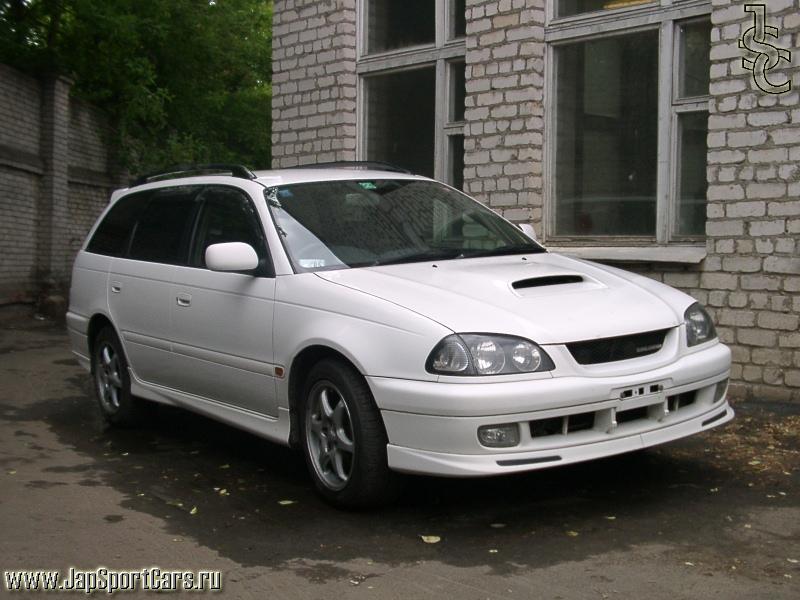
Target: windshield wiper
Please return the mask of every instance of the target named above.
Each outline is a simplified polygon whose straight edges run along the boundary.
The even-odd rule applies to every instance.
[[[458,249],[430,249],[425,251],[403,255],[397,257],[386,259],[378,259],[371,263],[366,263],[357,266],[381,266],[395,264],[440,260],[457,258],[462,255],[462,250]]]
[[[519,244],[517,245],[505,246],[487,250],[464,251],[459,254],[458,258],[471,258],[478,257],[497,256],[517,254],[527,254],[542,253],[546,251],[538,245],[530,244]]]

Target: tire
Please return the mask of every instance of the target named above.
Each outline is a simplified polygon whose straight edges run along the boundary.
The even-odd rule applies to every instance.
[[[302,449],[308,469],[317,490],[325,500],[341,508],[370,508],[389,503],[398,496],[401,486],[400,476],[389,469],[387,462],[387,437],[383,423],[370,391],[363,377],[348,364],[337,359],[323,359],[311,369],[303,391],[300,420]]]
[[[92,350],[92,358],[91,369],[95,393],[103,418],[109,423],[115,426],[125,427],[139,424],[143,419],[145,410],[142,402],[131,395],[130,379],[127,360],[119,340],[113,328],[107,326],[100,331],[95,340]]]

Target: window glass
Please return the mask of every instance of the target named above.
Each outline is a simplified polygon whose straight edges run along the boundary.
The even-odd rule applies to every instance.
[[[604,10],[608,10],[649,3],[654,0],[556,0],[556,12],[558,17],[564,17],[589,12]]]
[[[122,256],[126,253],[131,234],[139,214],[147,204],[151,194],[150,192],[141,192],[126,196],[118,200],[105,217],[96,230],[87,247],[88,252],[113,256]]]
[[[289,185],[268,190],[266,196],[283,242],[297,271],[306,271],[371,266],[409,262],[466,258],[477,255],[530,253],[544,251],[516,228],[488,209],[464,195],[435,182],[407,180],[370,180],[366,181],[337,181]]]
[[[707,180],[706,171],[707,136],[708,130],[708,112],[692,112],[679,115],[679,128],[678,195],[676,227],[678,235],[691,236],[701,236],[705,234]]]
[[[614,235],[655,236],[656,213],[658,92],[658,31],[646,32],[565,45],[557,48],[556,157],[556,234],[571,236],[609,236]]]
[[[188,243],[198,188],[186,186],[161,190],[154,193],[151,201],[141,215],[134,231],[129,254],[130,259],[171,264],[185,264]]]
[[[466,24],[466,0],[450,0],[450,29],[451,27],[450,36],[452,38],[459,38],[465,36]]]
[[[200,196],[204,203],[197,231],[192,260],[192,266],[205,267],[205,250],[213,244],[233,242],[243,242],[253,247],[261,260],[266,258],[264,239],[256,211],[247,197],[241,191],[230,188],[209,188]]]
[[[415,173],[433,177],[435,136],[435,103],[436,71],[434,67],[368,77],[367,82],[367,159],[389,162],[406,168]]]
[[[455,189],[463,190],[464,184],[464,135],[457,134],[448,137],[450,148],[450,156],[451,170],[449,182]]]
[[[368,0],[368,32],[367,49],[369,53],[381,52],[408,47],[435,43],[435,0]]]
[[[466,93],[465,70],[465,63],[461,61],[451,63],[450,68],[451,77],[450,88],[451,92],[450,99],[451,104],[449,117],[450,121],[456,122],[463,121],[465,117],[465,97]]]
[[[679,97],[690,97],[709,95],[710,62],[710,43],[711,25],[709,20],[680,25],[680,64]]]

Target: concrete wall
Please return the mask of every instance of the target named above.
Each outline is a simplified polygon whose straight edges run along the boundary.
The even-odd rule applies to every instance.
[[[68,285],[72,261],[87,232],[107,201],[116,180],[104,139],[107,126],[103,117],[97,110],[70,96],[70,82],[60,78],[34,78],[0,64],[0,305],[21,302],[35,302],[48,293],[63,294]]]

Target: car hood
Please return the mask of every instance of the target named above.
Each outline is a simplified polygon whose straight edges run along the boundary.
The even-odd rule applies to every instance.
[[[320,278],[391,302],[430,318],[455,332],[498,333],[523,336],[540,344],[554,344],[603,338],[674,327],[681,323],[683,312],[693,301],[685,294],[646,278],[609,267],[550,253],[528,255],[450,260],[348,269],[316,273]]]

